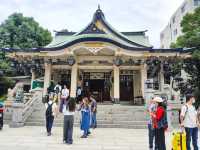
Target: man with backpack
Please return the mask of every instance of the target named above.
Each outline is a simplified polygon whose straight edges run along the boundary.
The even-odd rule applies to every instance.
[[[181,127],[184,127],[186,132],[186,144],[187,150],[191,150],[190,143],[192,137],[192,142],[194,149],[194,150],[198,150],[198,143],[197,145],[198,137],[198,129],[197,124],[198,126],[197,116],[197,112],[194,106],[193,105],[195,102],[195,98],[192,94],[188,94],[187,96],[186,94],[186,104],[182,106],[181,113],[180,112],[180,117]]]
[[[53,94],[51,93],[49,97],[49,101],[48,99],[47,102],[45,104],[46,110],[45,114],[46,120],[46,124],[47,136],[51,136],[51,130],[53,125],[54,117],[58,116],[57,115],[58,110],[57,112],[57,106],[55,102],[53,102]]]

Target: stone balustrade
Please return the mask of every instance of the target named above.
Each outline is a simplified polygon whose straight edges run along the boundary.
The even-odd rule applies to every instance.
[[[24,126],[25,122],[28,118],[33,112],[35,107],[40,100],[41,102],[42,94],[42,90],[38,90],[36,91],[32,91],[31,94],[28,94],[23,98],[27,100],[24,100],[24,103],[19,103],[13,102],[12,107],[12,118],[10,123],[10,127],[20,127]],[[30,97],[28,98],[28,100],[26,96]]]

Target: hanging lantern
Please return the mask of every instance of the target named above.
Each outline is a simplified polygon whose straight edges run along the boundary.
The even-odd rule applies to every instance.
[[[10,64],[11,67],[14,68],[16,67],[16,61],[12,60]]]
[[[44,63],[51,64],[52,62],[52,60],[50,59],[46,59],[44,62]]]
[[[123,64],[123,60],[119,57],[118,57],[114,60],[114,64],[117,66],[119,66]]]
[[[140,59],[136,61],[136,65],[140,65],[142,61],[142,59],[141,61]]]
[[[129,66],[130,65],[134,65],[134,63],[135,63],[133,59],[130,58],[128,61]]]
[[[75,64],[75,58],[73,56],[69,56],[67,59],[67,64],[71,66]]]

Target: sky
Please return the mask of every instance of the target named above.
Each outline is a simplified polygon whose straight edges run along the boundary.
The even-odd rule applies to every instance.
[[[79,31],[85,27],[89,24],[99,4],[106,18],[107,22],[120,32],[125,31],[135,31],[148,30],[147,34],[149,37],[150,43],[156,48],[160,47],[160,33],[168,23],[171,17],[176,10],[181,4],[185,0],[0,0],[0,24],[11,14],[15,12],[20,12],[27,16],[33,17],[42,27],[46,28],[52,32],[56,30],[67,29],[70,31]]]

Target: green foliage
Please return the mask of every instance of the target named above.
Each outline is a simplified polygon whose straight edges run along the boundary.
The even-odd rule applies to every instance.
[[[28,48],[39,47],[44,46],[50,43],[52,39],[51,34],[47,29],[44,29],[41,27],[39,25],[32,17],[24,17],[23,14],[19,13],[15,13],[11,15],[10,15],[7,20],[4,21],[0,26],[0,47],[3,48],[7,47],[12,48]]]
[[[1,96],[0,97],[0,102],[3,101],[5,101],[7,97],[7,95],[3,95]]]
[[[3,76],[0,76],[0,86],[3,86],[1,87],[0,96],[3,95],[7,93],[7,90],[8,88],[13,86],[14,85],[14,81],[11,79],[7,78],[8,73],[11,72],[10,62],[8,60],[4,59],[5,60],[0,60],[0,71],[3,71]]]
[[[200,102],[200,59],[200,7],[193,12],[195,13],[187,14],[184,16],[182,21],[181,24],[183,35],[179,36],[177,39],[176,43],[172,43],[171,46],[173,48],[183,47],[192,48],[196,48],[192,55],[192,58],[190,59],[185,60],[184,64],[185,66],[184,68],[185,70],[191,77],[188,81],[192,86],[194,90],[194,94],[195,94],[197,98],[197,103],[195,104],[199,106]]]
[[[194,13],[188,14],[187,14],[184,16],[182,21],[181,24],[183,35],[178,37],[176,43],[172,43],[171,45],[173,48],[176,47],[200,47],[200,15],[200,7],[196,9]]]
[[[7,89],[11,87],[14,87],[15,81],[7,77],[3,76],[4,77],[0,77],[0,86],[3,86],[3,90],[1,91],[0,92],[0,96],[7,94]]]

